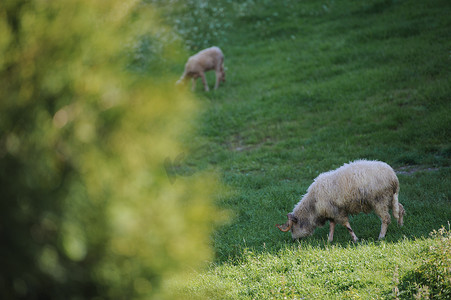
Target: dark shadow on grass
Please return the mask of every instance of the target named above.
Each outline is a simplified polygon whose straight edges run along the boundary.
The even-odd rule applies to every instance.
[[[326,249],[332,246],[336,246],[344,248],[351,247],[358,247],[370,244],[395,244],[403,240],[415,240],[429,237],[431,231],[444,225],[446,220],[434,222],[425,226],[425,224],[417,225],[415,219],[405,218],[406,223],[403,227],[399,227],[394,219],[389,226],[386,237],[382,240],[378,240],[380,226],[380,222],[377,216],[372,213],[366,215],[362,213],[350,220],[351,225],[359,239],[357,243],[353,243],[351,238],[345,227],[337,225],[335,230],[333,242],[329,243],[327,239],[329,230],[329,223],[317,228],[313,235],[299,240],[292,240],[290,233],[280,232],[272,223],[271,225],[265,224],[266,235],[259,233],[255,230],[250,229],[246,224],[253,228],[258,228],[258,221],[254,220],[252,214],[247,214],[237,219],[235,223],[228,225],[228,231],[232,233],[239,231],[240,238],[229,238],[231,245],[224,246],[224,241],[217,240],[216,257],[215,263],[223,264],[221,263],[240,262],[245,252],[249,250],[256,254],[268,253],[276,255],[282,250],[286,248],[311,248]]]
[[[392,7],[395,1],[393,0],[383,0],[381,1],[377,1],[377,2],[366,5],[362,10],[356,12],[356,14],[369,14],[367,15],[376,14],[381,14],[387,10]]]

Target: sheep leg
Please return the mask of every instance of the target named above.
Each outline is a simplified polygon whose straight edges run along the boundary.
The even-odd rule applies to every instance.
[[[333,240],[334,231],[335,227],[335,222],[331,221],[330,222],[330,230],[328,238],[328,242],[332,242]]]
[[[386,203],[391,201],[388,198],[387,201],[381,201],[381,205],[377,205],[374,209],[375,212],[379,217],[381,221],[381,230],[379,236],[379,240],[383,239],[385,237],[387,230],[388,226],[391,222],[391,218],[389,212],[389,210],[387,206],[382,204],[382,203]]]
[[[389,223],[390,225],[391,220],[390,216],[388,212],[386,212],[380,217],[381,219],[382,224],[381,225],[381,230],[379,236],[379,240],[384,238],[386,234]]]
[[[203,84],[205,89],[205,91],[209,91],[209,89],[205,74],[205,73],[202,72],[200,75],[202,79]]]
[[[221,78],[221,74],[220,70],[216,70],[216,81],[214,89],[216,89],[220,86],[219,85]]]
[[[224,65],[222,64],[221,63],[220,72],[221,76],[221,80],[222,82],[226,82],[225,75]]]
[[[383,239],[385,236],[388,226],[388,224],[384,222],[382,222],[381,229],[379,236],[379,240]]]
[[[197,78],[194,78],[193,76],[192,81],[192,90],[194,93],[195,90]]]
[[[353,231],[350,225],[349,221],[346,221],[344,225],[350,234],[353,240],[353,242],[357,242],[358,238]]]
[[[403,217],[405,213],[405,211],[403,205],[399,203],[398,205],[399,207],[399,213],[398,224],[399,226],[403,226]]]

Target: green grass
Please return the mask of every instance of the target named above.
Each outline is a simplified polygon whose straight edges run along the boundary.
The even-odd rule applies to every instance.
[[[217,255],[211,266],[189,283],[187,290],[193,297],[206,293],[209,298],[268,298],[393,298],[394,276],[401,280],[422,263],[421,253],[435,240],[429,238],[429,232],[446,225],[451,219],[451,4],[446,0],[402,1],[240,1],[215,1],[215,10],[206,1],[188,1],[202,16],[196,20],[196,27],[206,30],[213,28],[208,35],[208,43],[221,47],[226,57],[227,83],[218,90],[204,94],[199,81],[196,93],[205,107],[198,124],[199,140],[186,142],[192,153],[184,162],[192,172],[210,168],[216,169],[229,191],[218,195],[217,204],[230,212],[231,218],[228,224],[219,228],[211,239]],[[350,223],[360,240],[356,245],[350,244],[350,235],[339,225],[332,245],[327,244],[328,225],[316,230],[313,236],[293,243],[290,236],[277,230],[274,225],[283,221],[318,174],[359,158],[383,160],[399,171],[400,201],[406,208],[405,226],[400,228],[392,221],[385,242],[376,241],[381,223],[374,214],[353,216]],[[178,18],[184,11],[179,9],[167,20],[183,27],[182,36],[194,53],[206,43],[188,18]],[[417,288],[400,284],[401,297],[412,297]],[[208,75],[211,87],[214,80],[213,74]],[[181,75],[184,61],[180,61],[179,70]],[[200,9],[202,2],[210,9]]]
[[[379,242],[365,242],[354,245],[340,246],[333,245],[313,246],[306,241],[292,245],[285,244],[277,253],[266,252],[259,254],[245,248],[240,259],[231,264],[212,265],[207,272],[200,274],[189,286],[188,292],[194,299],[198,296],[213,299],[316,299],[320,298],[337,299],[382,299],[386,298],[393,299],[397,296],[401,298],[412,299],[418,292],[417,280],[423,284],[419,287],[426,287],[425,283],[433,286],[439,290],[425,288],[439,298],[444,299],[451,294],[451,284],[443,279],[444,269],[429,267],[438,265],[451,267],[451,256],[450,232],[435,236],[446,240],[446,244],[435,239],[422,239],[410,240],[406,238],[395,243]],[[427,265],[423,258],[430,257]],[[440,284],[430,284],[431,280]]]

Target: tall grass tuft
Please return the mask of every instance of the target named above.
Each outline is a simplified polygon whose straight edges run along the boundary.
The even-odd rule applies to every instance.
[[[404,276],[402,280],[403,289],[405,290],[405,296],[410,297],[414,296],[417,299],[429,299],[429,297],[436,299],[450,299],[451,295],[451,231],[443,226],[440,230],[434,230],[430,235],[434,243],[421,253],[422,260],[421,265]]]

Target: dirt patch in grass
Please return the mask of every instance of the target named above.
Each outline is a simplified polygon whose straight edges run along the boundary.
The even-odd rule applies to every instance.
[[[407,166],[403,166],[396,169],[395,172],[398,174],[408,175],[412,175],[419,172],[432,172],[437,171],[440,169],[436,167],[427,166],[423,165],[409,165]]]
[[[248,143],[244,137],[239,134],[235,134],[226,144],[227,148],[235,152],[241,152],[255,150],[260,148],[265,145],[269,143],[274,143],[274,139],[268,136],[265,136],[254,143]]]

